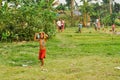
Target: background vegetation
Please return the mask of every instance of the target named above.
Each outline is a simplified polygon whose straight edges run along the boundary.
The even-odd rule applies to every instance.
[[[101,5],[98,4],[98,3],[90,5],[88,0],[86,3],[84,0],[80,0],[83,1],[83,5],[79,6],[75,1],[75,6],[72,8],[71,3],[71,1],[70,0],[66,0],[67,4],[65,5],[62,4],[60,5],[56,8],[52,8],[53,0],[47,1],[49,0],[35,0],[37,1],[31,0],[9,0],[2,6],[1,4],[0,9],[0,17],[1,15],[0,22],[0,41],[22,41],[24,40],[29,41],[33,40],[34,33],[36,32],[45,31],[51,38],[56,33],[55,29],[56,29],[55,21],[59,18],[65,19],[66,23],[66,27],[70,27],[77,26],[78,22],[81,21],[82,21],[85,27],[88,22],[94,23],[92,22],[94,22],[96,18],[100,17],[101,19],[101,24],[103,24],[106,26],[111,26],[114,22],[116,25],[120,25],[119,17],[120,15],[119,10],[120,12],[120,4],[116,3],[113,5],[112,6],[112,14],[110,14],[109,7],[109,1],[103,0],[103,4]],[[72,11],[74,14],[74,10],[79,10],[78,11],[82,14],[79,15],[73,14],[73,17],[71,17],[72,15],[71,16]],[[10,3],[14,6],[8,6],[8,3]],[[1,3],[2,1],[2,0],[0,1]],[[20,6],[22,7],[19,7]]]
[[[14,40],[21,41],[25,40],[28,41],[33,40],[34,33],[36,32],[45,31],[48,35],[49,33],[49,36],[55,35],[55,26],[54,21],[56,18],[56,13],[52,11],[51,11],[50,7],[48,7],[46,6],[50,4],[49,3],[45,3],[45,1],[43,1],[36,3],[37,4],[33,3],[29,4],[30,2],[27,4],[22,5],[20,8],[15,7],[11,8],[8,7],[7,2],[2,8],[1,6],[0,13],[0,17],[1,15],[0,22],[0,37],[1,35],[0,40],[3,41],[16,41]]]

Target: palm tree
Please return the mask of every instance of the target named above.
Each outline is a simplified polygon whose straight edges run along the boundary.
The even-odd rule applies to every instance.
[[[83,22],[83,26],[87,27],[86,26],[88,22],[89,17],[88,19],[89,16],[89,12],[90,10],[89,3],[88,5],[89,0],[80,0],[84,3],[82,4],[84,5],[80,6],[80,11],[82,12]]]
[[[67,5],[70,10],[70,5],[72,0],[65,0],[66,2],[66,7]]]
[[[109,9],[111,15],[112,13],[112,0],[103,0],[104,5],[109,5]]]

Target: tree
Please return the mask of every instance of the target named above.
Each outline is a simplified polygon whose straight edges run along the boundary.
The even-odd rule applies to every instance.
[[[89,14],[92,21],[96,21],[95,20],[99,15],[97,9],[99,5],[98,4],[94,4],[94,5],[89,6],[90,10]]]
[[[103,0],[104,5],[105,4],[108,4],[110,0]]]
[[[70,10],[71,5],[70,7],[71,3],[71,0],[66,0],[66,5]]]
[[[83,26],[85,26],[85,28],[88,22],[89,16],[89,15],[91,8],[89,4],[87,3],[90,1],[84,0],[80,0],[83,1],[83,5],[81,6],[80,7],[80,11],[82,12],[83,22]]]
[[[64,12],[65,8],[65,5],[61,4],[55,8],[58,10],[63,10]]]
[[[115,13],[119,13],[120,9],[120,4],[116,3],[115,2],[113,9]]]
[[[4,39],[11,40],[13,41],[15,39],[22,41],[20,40],[33,40],[34,33],[37,32],[44,31],[50,36],[56,35],[55,34],[55,25],[53,24],[53,20],[56,19],[56,13],[53,12],[51,8],[51,3],[53,2],[48,3],[44,0],[41,0],[40,2],[36,4],[36,3],[32,2],[34,3],[29,4],[25,4],[18,9],[14,9],[14,8],[7,9],[6,5],[5,7],[4,5],[0,10],[0,17],[1,15],[0,21],[0,36],[2,36],[2,39],[1,37],[0,40]],[[7,38],[3,38],[5,36],[1,34],[1,33],[5,34],[9,33],[9,35],[7,35]],[[47,7],[43,7],[46,5],[47,5]]]
[[[104,5],[109,5],[109,11],[111,15],[112,13],[112,0],[103,0]]]

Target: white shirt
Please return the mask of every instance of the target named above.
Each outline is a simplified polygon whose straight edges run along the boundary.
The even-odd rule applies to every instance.
[[[60,26],[61,26],[61,21],[57,21],[57,25]]]

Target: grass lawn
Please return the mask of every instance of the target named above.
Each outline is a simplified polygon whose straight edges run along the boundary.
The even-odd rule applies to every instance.
[[[38,42],[22,42],[14,43],[16,42],[10,43],[0,43],[0,79],[3,80],[120,80],[120,70],[115,68],[116,67],[120,67],[120,35],[111,34],[110,32],[99,31],[97,32],[91,29],[88,29],[84,28],[81,33],[76,33],[77,28],[67,28],[64,32],[60,33],[57,33],[56,36],[51,39],[50,38],[47,42],[47,57],[46,55],[44,70],[41,70],[40,66],[40,62],[38,60],[38,52],[39,46]]]

